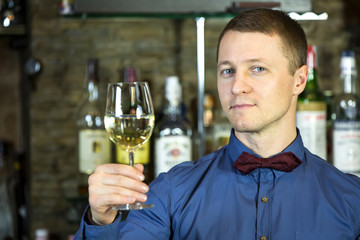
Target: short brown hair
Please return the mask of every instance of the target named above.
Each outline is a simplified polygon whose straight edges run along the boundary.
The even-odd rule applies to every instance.
[[[269,35],[278,35],[282,40],[284,48],[284,54],[289,61],[289,72],[293,75],[297,69],[306,64],[307,50],[307,40],[303,29],[295,20],[291,19],[288,15],[281,11],[262,8],[242,12],[235,17],[226,25],[219,38],[218,42],[217,51],[219,51],[219,46],[222,39],[226,32],[230,31],[249,32],[257,32]]]

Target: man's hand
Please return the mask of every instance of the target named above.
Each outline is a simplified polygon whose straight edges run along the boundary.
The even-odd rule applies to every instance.
[[[133,167],[122,164],[105,164],[99,166],[95,169],[94,173],[90,175],[88,182],[89,182],[89,198],[90,208],[92,216],[92,220],[99,225],[105,225],[113,222],[117,214],[117,210],[113,210],[112,207],[121,204],[134,203],[135,201],[144,202],[148,199],[145,194],[149,189],[147,185],[143,183],[144,177],[143,172],[144,168],[142,164],[137,164]]]

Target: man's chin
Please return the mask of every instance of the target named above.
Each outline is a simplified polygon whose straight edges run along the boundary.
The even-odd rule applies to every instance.
[[[239,132],[244,132],[251,131],[255,128],[254,123],[253,121],[247,121],[241,120],[243,121],[238,120],[235,122],[236,121],[231,121],[231,124],[234,129]]]
[[[259,127],[254,125],[255,124],[247,124],[241,123],[243,124],[232,125],[233,128],[235,132],[242,133],[242,134],[251,133],[257,133],[261,132],[262,128]]]
[[[233,127],[235,132],[242,133],[251,133],[257,131],[251,127],[247,127],[241,126],[243,127]]]

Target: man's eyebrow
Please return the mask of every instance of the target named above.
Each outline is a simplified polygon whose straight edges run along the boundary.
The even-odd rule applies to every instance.
[[[232,65],[229,61],[225,60],[226,61],[222,61],[217,64],[217,66],[218,68],[223,65]]]
[[[247,63],[263,62],[265,62],[265,60],[261,58],[251,58],[253,59],[248,59],[243,62]],[[232,65],[232,63],[230,61],[226,60],[222,61],[220,61],[217,65],[218,68],[223,65]]]
[[[253,58],[249,59],[245,60],[247,61],[243,61],[246,63],[252,63],[261,62],[265,62],[267,61],[263,58]]]

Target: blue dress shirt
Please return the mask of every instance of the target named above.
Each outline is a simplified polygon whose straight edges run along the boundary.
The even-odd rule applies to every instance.
[[[196,162],[185,162],[173,168],[167,173],[163,173],[151,183],[147,202],[156,205],[151,209],[131,211],[124,222],[119,218],[112,224],[104,226],[96,226],[88,225],[83,218],[75,239],[104,239],[161,240],[165,239],[182,240],[230,240],[234,239],[247,240],[351,240],[360,239],[360,179],[352,175],[346,175],[329,164],[324,160],[311,153],[304,147],[299,132],[296,140],[283,151],[292,151],[303,163],[290,173],[264,168],[257,169],[245,176],[232,166],[233,162],[240,156],[243,151],[254,153],[237,139],[232,133],[228,145]]]

